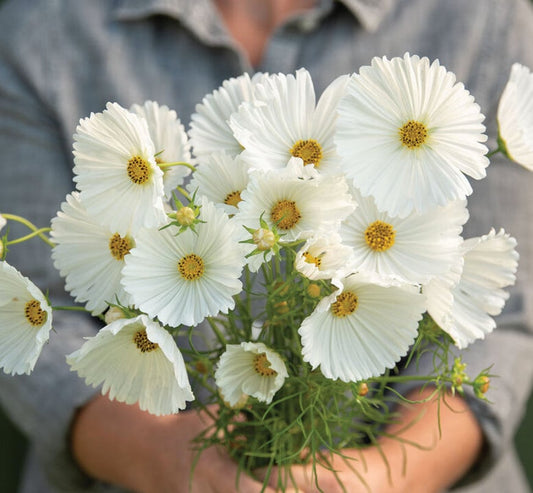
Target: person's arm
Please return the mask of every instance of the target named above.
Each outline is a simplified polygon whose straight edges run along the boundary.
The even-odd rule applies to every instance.
[[[99,395],[81,409],[74,420],[71,436],[73,453],[78,462],[88,475],[106,482],[124,487],[133,491],[145,493],[187,493],[274,492],[269,487],[262,491],[262,484],[243,474],[238,474],[237,465],[223,450],[213,447],[202,452],[191,477],[192,467],[196,453],[192,441],[210,422],[207,414],[194,411],[184,411],[170,416],[155,416],[140,410],[137,406],[122,404]]]

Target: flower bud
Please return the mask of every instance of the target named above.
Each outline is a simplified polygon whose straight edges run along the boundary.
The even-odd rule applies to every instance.
[[[190,226],[194,221],[196,217],[195,213],[193,209],[189,207],[183,207],[175,212],[176,219],[180,225],[185,226]]]
[[[276,244],[276,237],[274,233],[270,230],[263,228],[259,228],[254,232],[252,237],[253,241],[256,246],[258,250],[263,251],[269,250],[271,248]]]
[[[313,298],[319,298],[321,294],[321,289],[319,285],[315,283],[310,283],[307,289],[309,296],[311,296]]]
[[[479,398],[484,398],[484,394],[489,390],[490,384],[490,378],[486,375],[480,375],[475,379],[474,384],[474,389],[475,395]]]
[[[121,308],[114,306],[112,306],[106,311],[105,316],[105,323],[109,325],[110,324],[115,321],[120,319],[125,318],[125,315]]]

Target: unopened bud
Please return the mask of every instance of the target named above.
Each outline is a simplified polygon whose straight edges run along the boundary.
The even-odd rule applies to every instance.
[[[121,308],[114,306],[112,306],[106,311],[105,316],[105,321],[108,325],[115,321],[120,319],[125,318],[125,315]]]
[[[312,298],[316,298],[320,297],[321,293],[321,289],[319,285],[315,283],[310,283],[307,289],[308,293]]]
[[[363,382],[359,384],[358,393],[359,396],[362,397],[366,396],[368,394],[369,390],[368,385],[364,382]]]
[[[484,375],[480,375],[475,379],[474,384],[474,389],[476,396],[481,397],[483,397],[485,393],[489,390],[490,384],[490,379],[488,376]]]
[[[276,237],[274,233],[270,230],[263,228],[258,228],[253,234],[253,241],[259,251],[265,251],[271,249],[276,243]]]
[[[176,211],[175,216],[176,214],[176,219],[180,225],[185,226],[190,226],[194,221],[196,217],[195,213],[193,209],[189,207],[182,207]]]

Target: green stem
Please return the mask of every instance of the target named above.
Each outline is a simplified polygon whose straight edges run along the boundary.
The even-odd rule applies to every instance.
[[[486,155],[487,158],[491,158],[494,155],[500,152],[502,152],[502,149],[498,147],[499,148],[497,148],[493,150],[488,152]]]
[[[10,220],[18,222],[24,225],[34,232],[34,236],[37,236],[52,248],[56,245],[48,239],[42,232],[44,230],[49,230],[49,228],[38,228],[32,223],[28,220],[20,216],[6,213],[2,213],[2,215],[6,220]],[[17,240],[13,240],[13,242],[18,242]]]
[[[36,236],[41,236],[43,232],[44,233],[51,231],[51,228],[41,228],[29,234],[24,236],[7,242],[7,245],[11,245],[21,243],[32,238]]]
[[[73,306],[53,306],[52,309],[56,311],[78,311],[90,313],[90,311],[83,307]]]
[[[189,163],[185,162],[161,162],[163,163],[158,163],[158,166],[163,170],[164,170],[171,167],[178,166],[184,166],[188,168],[192,171],[195,171],[195,167]]]

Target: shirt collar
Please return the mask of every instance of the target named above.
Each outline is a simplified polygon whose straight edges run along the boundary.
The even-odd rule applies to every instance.
[[[204,34],[206,38],[217,39],[224,38],[224,30],[211,0],[115,0],[113,7],[113,17],[120,20],[134,20],[157,14],[169,15],[178,19],[185,24]],[[389,12],[396,0],[335,0],[344,5],[359,21],[364,29],[371,31],[375,31],[383,19]],[[319,0],[318,5],[322,4],[325,0]]]

